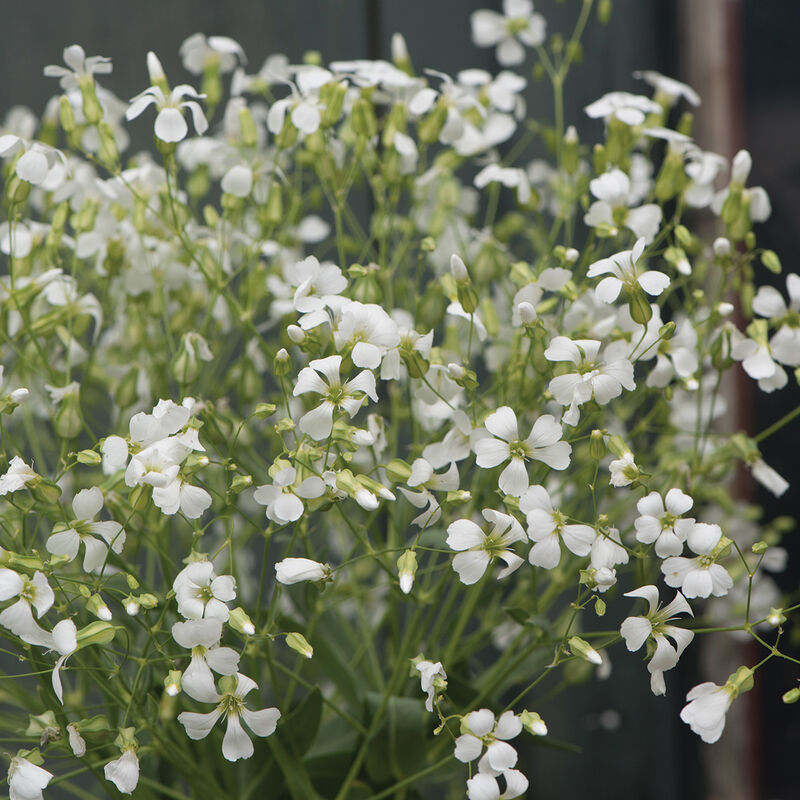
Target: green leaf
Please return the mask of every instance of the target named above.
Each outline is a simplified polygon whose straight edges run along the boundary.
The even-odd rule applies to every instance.
[[[320,666],[323,674],[332,681],[351,706],[360,706],[364,688],[364,680],[351,666],[350,662],[354,655],[354,651],[346,645],[350,638],[346,630],[336,615],[328,612],[321,615],[314,636],[315,655],[314,662]]]
[[[399,780],[419,770],[424,763],[427,755],[426,728],[426,713],[422,699],[392,696],[388,700],[381,725],[369,745],[365,761],[366,770],[371,779],[377,783]],[[367,712],[371,719],[381,705],[382,698],[379,694],[371,692],[367,694]]]
[[[317,686],[286,716],[279,726],[277,733],[288,748],[298,757],[304,756],[314,742],[320,726],[322,705],[322,694]]]

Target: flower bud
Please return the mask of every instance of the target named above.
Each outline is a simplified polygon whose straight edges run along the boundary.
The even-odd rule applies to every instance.
[[[135,597],[130,594],[123,602],[124,607],[126,612],[129,616],[136,616],[139,612],[141,607],[139,603]]]
[[[797,702],[800,698],[800,688],[796,687],[788,691],[782,696],[782,700],[784,704],[792,704]]]
[[[291,632],[286,635],[286,644],[301,655],[308,659],[313,658],[313,648],[302,634],[297,632]]]
[[[525,710],[518,716],[522,723],[523,728],[533,735],[540,736],[547,735],[548,730],[546,725],[538,713]]]
[[[409,594],[413,586],[414,580],[418,565],[416,555],[413,550],[406,550],[400,557],[397,562],[400,588],[404,594]]]
[[[76,644],[78,649],[93,645],[102,644],[106,644],[113,640],[117,629],[105,621],[98,621],[90,623],[76,632]]]
[[[322,581],[331,578],[331,570],[329,566],[306,558],[293,558],[289,557],[275,564],[276,578],[279,583],[289,585],[305,581]]]
[[[405,39],[400,33],[396,32],[392,35],[391,42],[391,56],[393,64],[399,69],[408,74],[413,76],[413,68],[408,51]]]
[[[590,435],[589,449],[591,458],[599,461],[601,459],[606,455],[606,448],[603,431],[598,429],[593,429]]]
[[[752,158],[747,150],[741,149],[734,157],[732,164],[731,177],[731,181],[744,185],[748,179],[752,166]]]
[[[98,594],[94,594],[87,600],[87,610],[99,618],[100,620],[108,622],[113,618],[110,610],[102,597]]]
[[[601,656],[588,642],[577,636],[572,636],[567,643],[571,652],[575,655],[590,663],[597,665],[601,665],[603,660]]]
[[[288,375],[291,368],[291,364],[289,354],[285,348],[281,348],[276,355],[273,364],[274,373],[278,376],[283,377]]]
[[[254,635],[256,630],[254,625],[251,619],[245,611],[240,607],[236,607],[229,612],[228,625],[238,632],[245,635],[250,636]]]
[[[170,670],[164,679],[164,685],[166,694],[172,697],[178,695],[181,689],[181,678],[182,674],[180,670]]]
[[[302,344],[306,337],[305,332],[298,325],[291,324],[287,327],[286,332],[288,337],[293,343],[298,345]]]

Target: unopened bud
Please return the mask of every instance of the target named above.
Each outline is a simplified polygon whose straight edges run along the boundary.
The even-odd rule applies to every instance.
[[[292,632],[286,635],[286,644],[301,655],[308,659],[313,658],[313,648],[302,634],[297,632]]]
[[[397,563],[399,574],[399,581],[400,587],[404,594],[409,594],[413,586],[415,576],[417,569],[417,558],[414,550],[406,550],[400,557]]]
[[[800,688],[796,687],[788,691],[782,696],[782,700],[784,704],[792,704],[797,702],[800,698]]]
[[[97,594],[93,594],[87,601],[87,610],[96,616],[101,620],[106,622],[112,620],[112,615],[110,610],[101,596]]]
[[[548,731],[546,724],[538,713],[525,710],[518,716],[522,723],[523,728],[533,735],[540,736],[547,735]]]
[[[230,611],[228,621],[228,625],[238,632],[250,636],[255,634],[255,627],[251,619],[241,607],[237,607]]]
[[[170,670],[164,679],[164,685],[166,694],[170,696],[175,696],[181,691],[181,678],[182,674],[180,670]]]
[[[573,654],[592,664],[598,665],[602,665],[602,657],[588,642],[577,636],[573,636],[568,641],[568,646]]]
[[[716,257],[725,257],[731,254],[731,243],[726,237],[717,237],[712,244],[712,248]]]

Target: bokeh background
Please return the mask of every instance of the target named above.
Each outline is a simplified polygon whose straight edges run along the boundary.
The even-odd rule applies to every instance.
[[[475,8],[500,7],[499,0],[138,0],[134,3],[91,0],[0,0],[0,121],[13,105],[24,104],[40,114],[59,85],[41,74],[45,64],[60,63],[63,46],[79,42],[88,53],[112,57],[115,71],[102,82],[126,100],[148,86],[145,52],[156,51],[172,84],[194,81],[182,68],[177,49],[194,32],[229,36],[240,42],[249,58],[249,72],[256,72],[268,54],[282,52],[296,63],[308,49],[321,51],[324,60],[388,57],[391,33],[403,32],[416,68],[431,67],[452,74],[468,66],[498,70],[491,50],[479,50],[470,43],[469,15]],[[759,673],[756,689],[736,703],[721,743],[713,747],[703,745],[677,718],[687,689],[704,679],[722,683],[734,667],[755,655],[727,639],[703,648],[691,647],[670,679],[667,698],[655,698],[649,693],[648,676],[638,659],[616,651],[613,680],[586,684],[564,698],[537,698],[535,706],[548,721],[553,739],[569,744],[563,748],[527,747],[525,770],[531,780],[530,797],[669,800],[789,800],[800,797],[800,706],[782,706],[779,696],[799,678],[795,664],[773,663]],[[772,199],[773,217],[757,230],[759,242],[779,252],[786,272],[800,270],[800,66],[796,31],[800,30],[800,3],[790,0],[613,0],[613,19],[605,28],[592,21],[584,39],[585,57],[567,82],[566,121],[576,125],[584,142],[601,137],[601,123],[586,119],[582,107],[613,88],[643,93],[646,87],[631,76],[635,69],[654,69],[692,83],[705,100],[698,112],[697,138],[700,145],[730,157],[742,146],[752,151],[754,165],[750,183],[764,186]],[[755,433],[800,402],[796,388],[772,395],[741,395],[741,423]],[[763,444],[765,459],[797,486],[800,423]],[[581,4],[579,0],[536,0],[552,31],[569,32]],[[780,500],[759,493],[767,517],[799,514],[794,487]],[[552,114],[548,85],[531,83],[528,93],[529,112],[549,120]],[[134,149],[150,146],[152,119],[147,114],[129,125]],[[787,592],[800,585],[798,533],[788,542],[794,571],[779,578]],[[785,280],[765,274],[760,277],[783,289]]]

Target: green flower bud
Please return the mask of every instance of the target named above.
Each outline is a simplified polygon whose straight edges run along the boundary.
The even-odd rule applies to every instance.
[[[64,131],[70,138],[75,132],[77,127],[73,109],[71,104],[66,96],[62,95],[59,102],[59,120]]]
[[[546,735],[548,731],[546,725],[538,713],[525,710],[518,716],[522,724],[524,729],[533,735],[542,736]]]
[[[786,692],[782,697],[783,703],[788,704],[792,704],[797,702],[800,698],[800,688],[796,687]]]
[[[363,93],[354,101],[351,113],[351,124],[354,132],[361,139],[368,140],[375,136],[378,131],[378,125],[377,120],[372,102],[363,94]]]
[[[251,619],[241,607],[236,607],[229,613],[228,625],[238,632],[244,635],[251,636],[255,634],[255,627]]]
[[[729,676],[725,686],[731,693],[734,699],[739,695],[752,689],[754,684],[753,678],[754,670],[741,665],[736,672]]]
[[[597,429],[593,429],[590,435],[589,450],[591,458],[599,461],[601,459],[606,455],[606,446],[604,438],[604,431]]]
[[[298,632],[291,632],[286,635],[286,644],[301,655],[308,659],[313,658],[313,648],[302,634]]]
[[[106,621],[99,621],[91,623],[77,631],[77,648],[81,649],[88,646],[106,644],[110,642],[114,639],[117,628]]]
[[[780,274],[782,270],[781,261],[775,252],[771,250],[764,250],[761,256],[761,262],[767,269],[775,274]]]
[[[586,661],[593,664],[598,665],[602,664],[602,658],[598,652],[587,642],[578,636],[571,636],[567,643],[570,650],[573,654]]]
[[[173,697],[180,693],[181,689],[181,680],[182,674],[180,670],[170,670],[164,678],[164,686],[166,694]]]
[[[418,124],[418,131],[419,141],[424,144],[431,144],[436,142],[446,122],[448,114],[447,102],[440,96],[430,113]]]
[[[404,594],[409,594],[413,586],[414,578],[418,567],[416,553],[412,550],[406,550],[399,558],[397,562],[398,570],[399,584],[401,589]]]
[[[83,450],[76,453],[76,462],[86,465],[98,465],[102,463],[102,456],[98,453],[92,450]]]
[[[321,103],[324,107],[321,116],[321,120],[320,124],[322,128],[327,128],[333,126],[339,119],[341,115],[344,101],[348,88],[346,82],[331,82],[321,87],[319,95]]]

